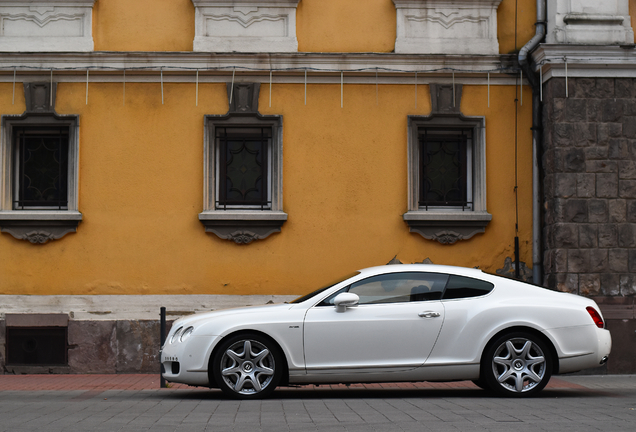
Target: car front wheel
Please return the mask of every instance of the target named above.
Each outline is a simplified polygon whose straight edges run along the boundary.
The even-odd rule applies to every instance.
[[[490,345],[482,361],[482,376],[490,389],[503,396],[514,397],[529,396],[538,392],[546,386],[551,376],[552,366],[552,360],[550,352],[544,342],[532,334],[519,332],[501,336]]]
[[[224,392],[233,397],[245,399],[265,397],[273,391],[280,381],[283,367],[282,357],[277,346],[267,338],[257,334],[240,334],[223,341],[213,360],[212,364],[215,381]]]

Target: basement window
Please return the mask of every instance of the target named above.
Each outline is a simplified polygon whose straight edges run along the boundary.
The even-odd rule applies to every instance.
[[[68,365],[67,327],[53,327],[17,328],[7,328],[7,348],[7,365],[16,366],[39,366],[43,365],[52,366],[63,366]]]

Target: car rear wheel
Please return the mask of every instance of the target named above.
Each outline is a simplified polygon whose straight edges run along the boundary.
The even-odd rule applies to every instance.
[[[529,396],[542,390],[547,384],[551,376],[552,368],[552,360],[550,352],[543,341],[530,333],[519,332],[507,334],[500,337],[489,346],[482,361],[481,370],[486,384],[490,389],[503,396],[514,397],[520,397]]]
[[[221,390],[232,397],[246,399],[265,397],[273,392],[280,381],[283,368],[283,361],[279,349],[272,341],[258,334],[240,334],[223,341],[212,362],[214,378]]]

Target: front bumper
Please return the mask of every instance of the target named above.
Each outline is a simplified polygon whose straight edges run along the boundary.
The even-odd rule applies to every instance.
[[[198,386],[209,386],[208,367],[210,356],[214,347],[219,340],[219,336],[191,336],[186,342],[180,342],[170,343],[168,339],[162,348],[161,353],[162,376],[169,382],[180,383]]]

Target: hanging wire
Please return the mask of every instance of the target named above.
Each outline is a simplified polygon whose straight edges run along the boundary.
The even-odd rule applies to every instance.
[[[231,83],[230,96],[229,103],[231,106],[233,99],[233,92],[235,73],[235,68],[233,68],[232,78]]]
[[[453,107],[457,106],[456,105],[455,86],[455,74],[453,71],[452,75],[452,79],[453,101]]]
[[[417,70],[415,73],[415,109],[417,109]]]
[[[341,108],[343,108],[343,91],[344,81],[343,76],[344,78],[344,73],[345,72],[341,71],[341,104]]]
[[[12,103],[14,106],[15,102],[15,95],[16,77],[16,68],[14,68],[13,72],[13,94]]]
[[[567,59],[565,59],[565,86],[566,98],[570,97],[569,96],[568,87],[568,66]]]
[[[376,83],[375,81],[376,93],[376,105],[379,105],[378,87],[378,70],[376,67],[375,73]]]
[[[488,73],[487,76],[487,89],[488,99],[488,103],[487,105],[489,109],[490,107],[490,73]]]
[[[307,69],[305,69],[304,74],[304,104],[307,105]]]
[[[271,69],[270,70],[270,74],[269,91],[269,107],[271,107],[272,95],[272,77],[273,73]]]
[[[125,106],[126,90],[126,69],[124,69],[123,72],[123,101],[122,105]]]
[[[52,108],[53,104],[53,70],[51,67],[50,78],[50,105]]]
[[[86,72],[86,99],[85,103],[87,106],[88,102],[88,95],[89,77],[89,69],[87,69]]]
[[[164,104],[164,95],[163,78],[163,69],[162,67],[160,71],[161,73],[161,96],[162,104]]]
[[[540,80],[539,84],[540,90],[540,101],[543,102],[543,88],[542,90],[543,84],[542,69],[543,65],[541,65],[540,68]]]
[[[198,106],[198,99],[199,81],[199,70],[197,69],[196,73],[196,77],[195,94],[195,106]]]

